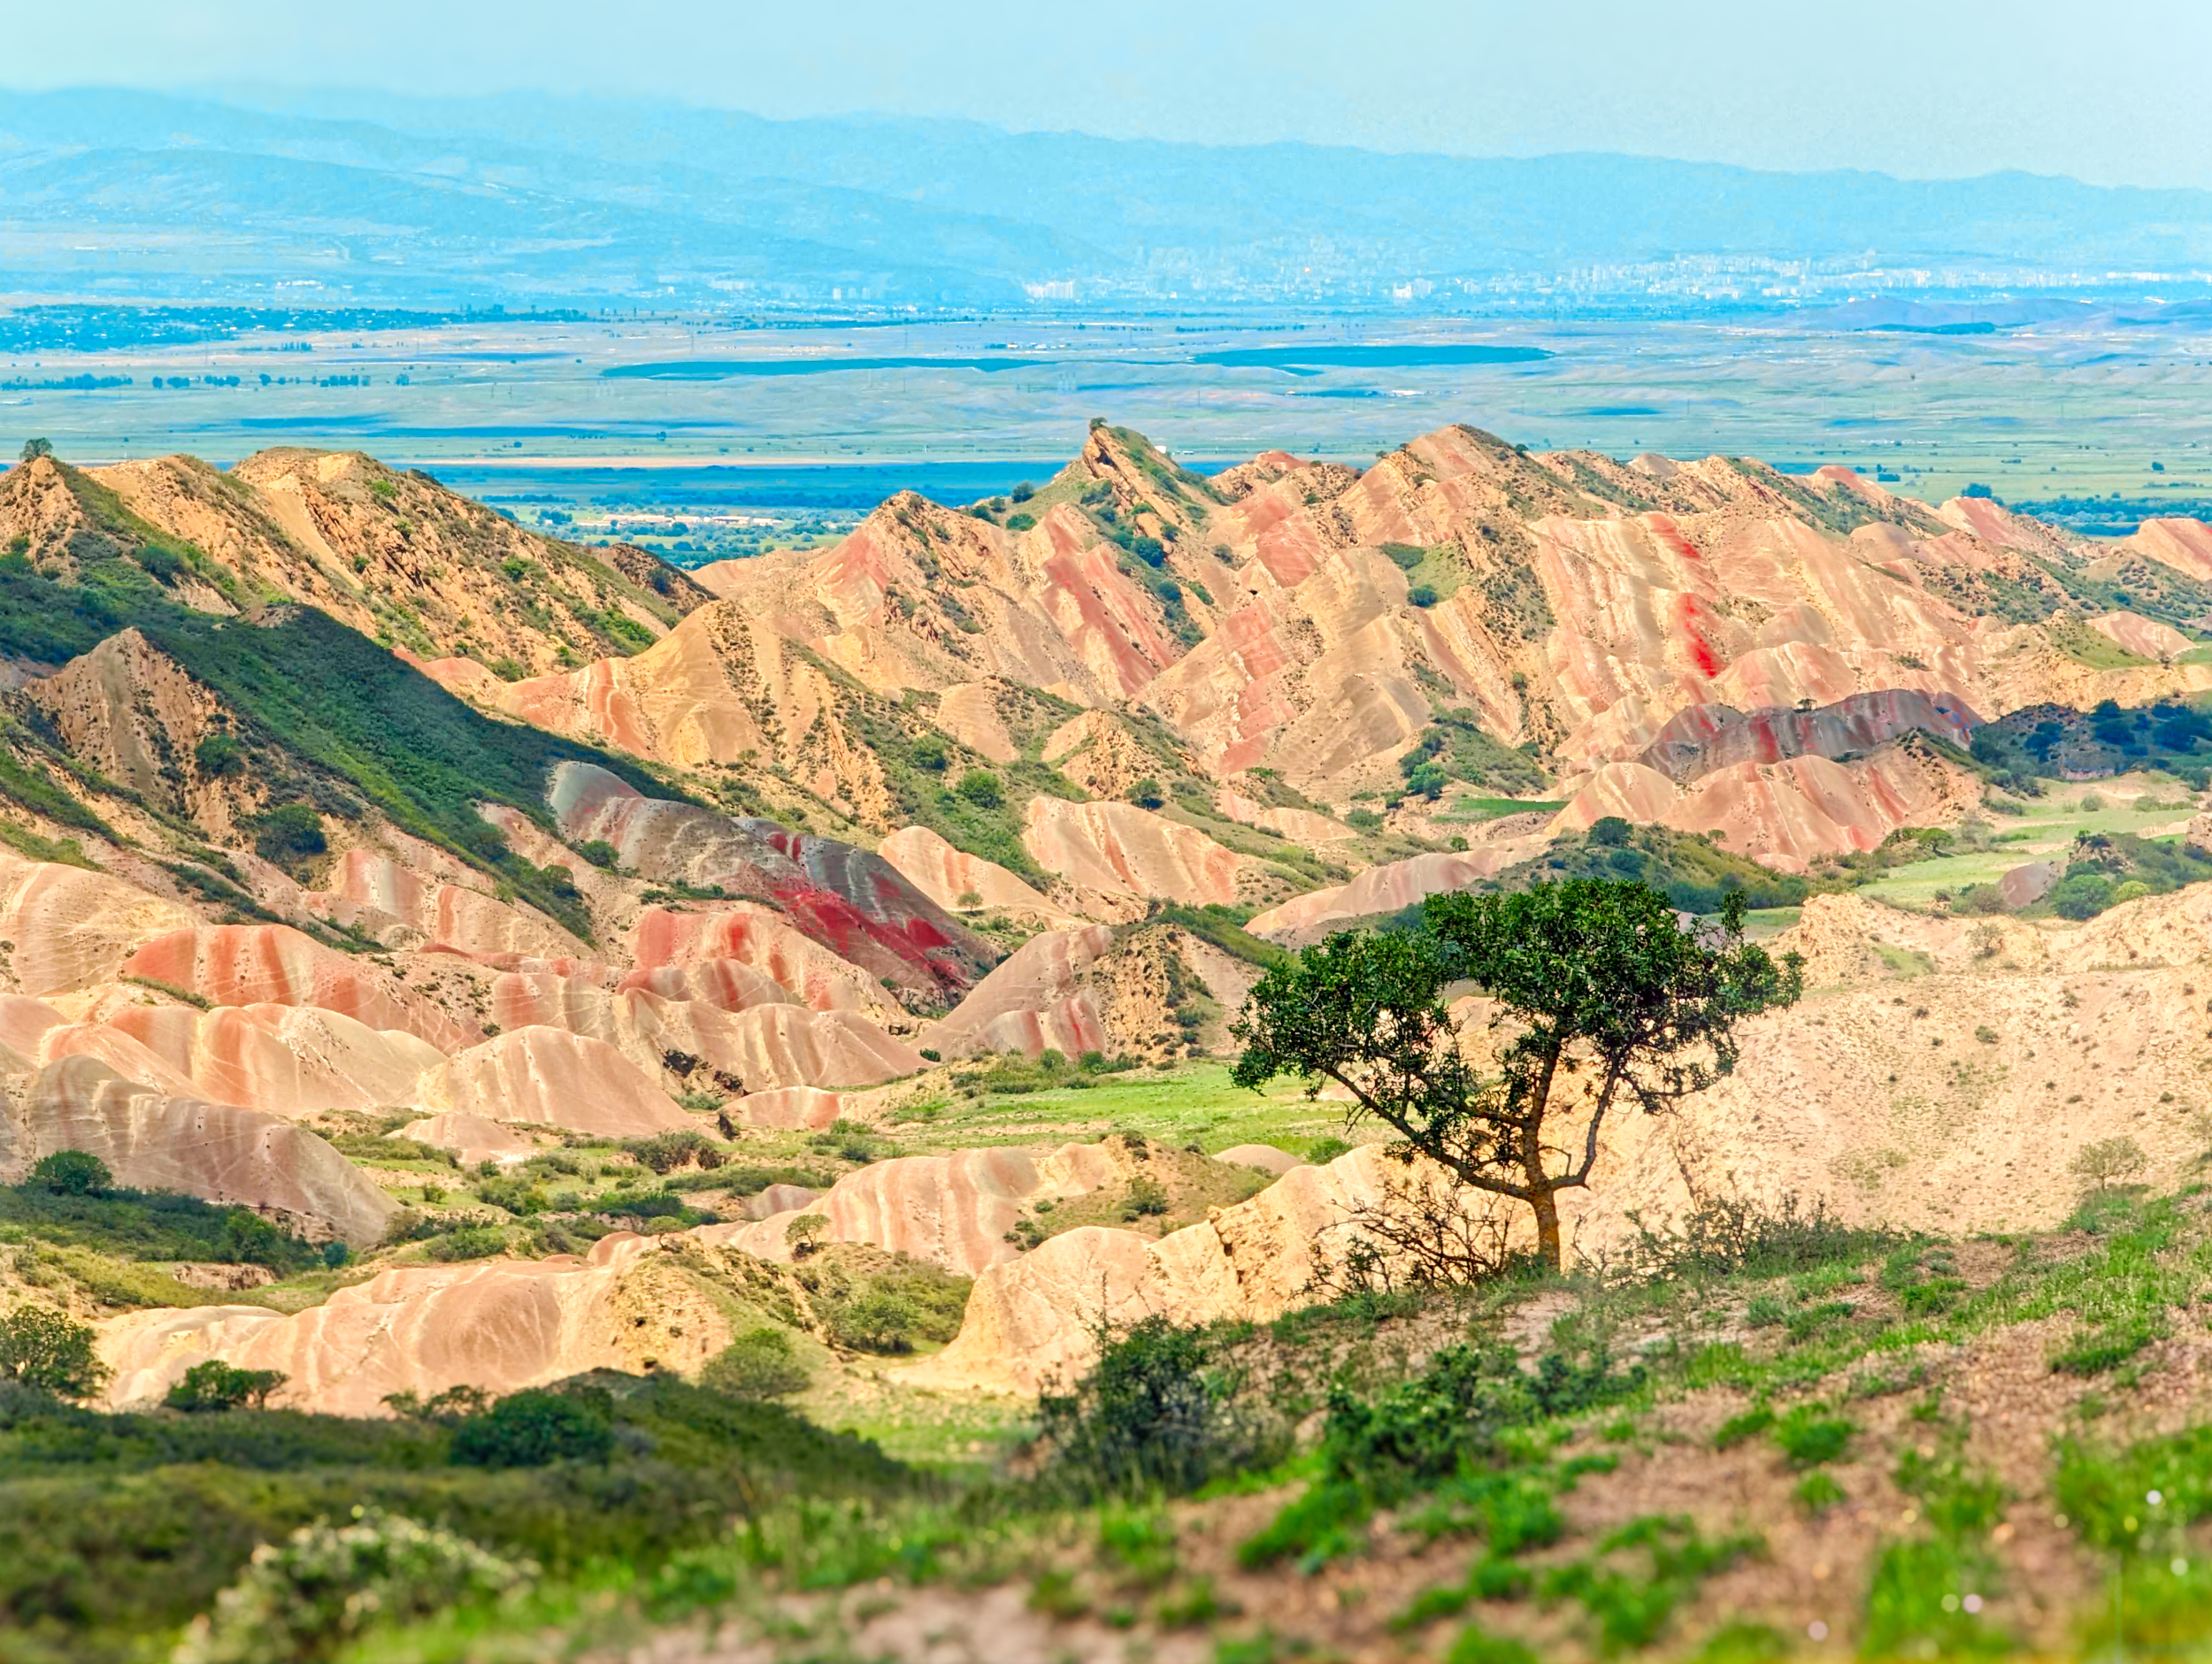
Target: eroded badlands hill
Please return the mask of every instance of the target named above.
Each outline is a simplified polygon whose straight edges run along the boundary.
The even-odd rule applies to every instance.
[[[1827,873],[1899,832],[1974,822],[2008,770],[2194,755],[2212,729],[2176,702],[2212,687],[2210,533],[2178,522],[2095,546],[1978,501],[1924,506],[1835,469],[1791,477],[1749,460],[1534,455],[1467,427],[1424,435],[1362,471],[1276,454],[1201,479],[1138,435],[1102,424],[1043,490],[956,510],[903,495],[837,545],[679,574],[631,551],[572,548],[365,457],[276,449],[223,474],[181,457],[86,472],[42,457],[0,478],[0,655],[12,666],[0,729],[0,1176],[65,1146],[96,1150],[126,1181],[176,1187],[360,1249],[475,1228],[547,1246],[544,1220],[679,1218],[684,1192],[616,1198],[663,1214],[605,1214],[606,1172],[566,1194],[538,1168],[568,1142],[657,1149],[678,1166],[754,1146],[780,1200],[708,1246],[776,1261],[818,1188],[829,1244],[906,1254],[978,1282],[968,1330],[931,1368],[964,1384],[1027,1388],[1089,1332],[1067,1289],[1212,1315],[1279,1310],[1330,1211],[1372,1178],[1356,1154],[1160,1237],[1094,1198],[1133,1181],[1048,1139],[1007,1167],[954,1163],[812,1185],[803,1152],[872,1172],[884,1126],[941,1116],[1008,1069],[1034,1086],[1215,1054],[1271,946],[1573,858],[1644,870],[1618,823],[1686,834],[1712,883]],[[1679,1208],[1690,1171],[1915,1226],[2049,1223],[2080,1144],[2126,1135],[2166,1164],[2182,1154],[2204,929],[2195,888],[2124,904],[2089,927],[1929,918],[1817,895],[1796,927],[1825,991],[1763,1029],[1745,1072],[1666,1132],[1624,1127],[1578,1226],[1593,1251],[1617,1242],[1627,1208]],[[437,1200],[434,1149],[545,1182]],[[2022,863],[2005,893],[2042,893],[2062,863]],[[2107,842],[2107,902],[2145,861]],[[534,1273],[498,1298],[565,1300]],[[1216,1197],[1210,1165],[1171,1195]],[[627,1356],[561,1341],[549,1359]],[[404,1277],[369,1303],[413,1300]],[[2169,851],[2162,885],[2197,870]]]

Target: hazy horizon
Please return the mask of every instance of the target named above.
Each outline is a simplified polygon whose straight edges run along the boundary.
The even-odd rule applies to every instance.
[[[617,33],[577,0],[451,7],[396,0],[371,35],[345,13],[304,13],[277,0],[120,0],[96,36],[58,12],[19,20],[7,86],[23,91],[93,86],[307,100],[365,92],[430,98],[515,94],[654,100],[780,118],[859,115],[964,119],[1013,131],[1235,145],[1298,142],[1395,154],[1525,157],[1597,152],[1801,173],[1856,169],[1908,180],[1967,179],[2013,170],[2101,185],[2212,188],[2212,111],[2197,95],[2193,67],[2212,46],[2212,13],[2142,0],[2106,8],[2093,38],[2067,29],[2055,7],[1874,4],[1856,8],[1847,30],[1828,17],[1732,1],[1663,19],[1617,0],[1532,14],[1508,4],[1415,3],[1394,13],[1391,30],[1351,27],[1311,0],[1190,8],[1133,0],[1113,32],[995,0],[968,0],[918,32],[905,8],[857,0],[836,31],[787,9],[643,0]]]

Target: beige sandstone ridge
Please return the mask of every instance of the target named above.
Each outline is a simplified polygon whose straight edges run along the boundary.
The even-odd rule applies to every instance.
[[[535,1152],[538,1146],[514,1131],[482,1115],[470,1112],[445,1112],[411,1122],[400,1127],[398,1136],[456,1153],[464,1166],[473,1166],[486,1160],[503,1161],[519,1160]]]
[[[1656,769],[1640,763],[1611,763],[1597,771],[1552,823],[1553,832],[1580,831],[1606,816],[1717,836],[1732,849],[1781,870],[1802,871],[1816,855],[1873,849],[1899,827],[1952,824],[1979,809],[1984,786],[1978,775],[1914,736],[1882,746],[1871,755],[1843,763],[1809,754],[1770,763],[1741,763],[1715,770],[1682,789]]]
[[[934,902],[950,911],[999,910],[1061,922],[1065,917],[1041,894],[1002,866],[957,849],[935,832],[918,826],[908,826],[882,840],[878,851]]]
[[[6,970],[15,988],[39,996],[114,980],[128,959],[146,942],[198,924],[190,909],[101,872],[0,853],[0,929],[8,943]]]
[[[2193,646],[2191,640],[2170,625],[2124,610],[2088,618],[2088,626],[2124,649],[2147,660],[2164,663],[2177,657]]]
[[[100,1352],[114,1370],[108,1400],[118,1407],[155,1400],[194,1363],[216,1356],[239,1368],[278,1369],[288,1379],[272,1402],[316,1413],[357,1416],[388,1415],[386,1395],[411,1390],[425,1398],[462,1384],[500,1395],[598,1368],[695,1369],[728,1340],[728,1325],[670,1255],[644,1238],[618,1232],[596,1242],[587,1257],[395,1267],[363,1284],[337,1291],[322,1305],[288,1317],[255,1307],[219,1307],[134,1312],[102,1325]]]
[[[1226,1148],[1217,1153],[1214,1159],[1228,1164],[1256,1168],[1279,1177],[1294,1168],[1303,1164],[1299,1158],[1273,1146],[1259,1144],[1244,1144]]]
[[[984,978],[950,1014],[918,1036],[919,1045],[951,1058],[995,1052],[1019,1052],[1033,1057],[1052,1048],[1071,1058],[1108,1047],[1108,1035],[1095,1000],[1081,974],[1113,945],[1113,929],[1103,924],[1042,932],[1030,939]]]
[[[1041,867],[1064,878],[1077,889],[1113,896],[1153,897],[1195,904],[1236,902],[1248,860],[1194,829],[1132,804],[1105,801],[1077,802],[1041,795],[1030,800],[1022,845]]]
[[[1377,1146],[1363,1146],[1324,1166],[1295,1166],[1257,1196],[1213,1213],[1209,1221],[1156,1238],[1131,1230],[1086,1226],[1061,1233],[1017,1259],[989,1266],[978,1275],[959,1334],[941,1353],[904,1372],[916,1384],[1033,1394],[1057,1381],[1071,1381],[1094,1361],[1099,1325],[1122,1325],[1156,1313],[1186,1323],[1229,1317],[1265,1321],[1297,1305],[1354,1205],[1379,1197],[1386,1177],[1403,1170]]]
[[[789,1261],[795,1250],[785,1236],[792,1221],[806,1214],[826,1220],[820,1241],[870,1243],[970,1277],[1017,1258],[1019,1251],[1005,1239],[1026,1205],[1041,1200],[1064,1200],[1126,1181],[1133,1168],[1127,1153],[1112,1145],[1069,1144],[1044,1153],[1010,1147],[971,1150],[947,1156],[902,1157],[873,1163],[841,1177],[826,1193],[751,1223],[700,1226],[693,1232],[705,1241],[772,1260]]]
[[[941,731],[990,763],[1003,764],[1016,760],[1020,752],[998,707],[998,687],[990,682],[957,683],[941,690],[934,719]]]
[[[695,610],[663,640],[634,656],[602,658],[579,670],[504,683],[469,658],[423,661],[424,671],[470,702],[534,725],[681,767],[727,764],[755,757],[785,768],[803,786],[855,818],[882,825],[891,806],[879,760],[844,724],[845,696],[830,676],[778,634],[768,617],[718,601]]]
[[[80,1025],[68,1049],[84,1050],[83,1031],[100,1026],[136,1041],[184,1082],[187,1090],[211,1100],[292,1118],[328,1110],[365,1110],[414,1101],[419,1080],[447,1061],[435,1047],[405,1031],[377,1031],[337,1013],[313,1008],[258,1003],[204,1010],[176,1004],[133,1004],[111,1011],[99,1024]],[[139,1079],[134,1072],[110,1057],[118,1071]]]
[[[17,1181],[43,1155],[64,1150],[84,1150],[102,1159],[122,1186],[151,1191],[176,1191],[220,1203],[242,1204],[316,1237],[334,1236],[360,1248],[379,1241],[397,1205],[319,1136],[271,1115],[167,1094],[123,1078],[93,1058],[71,1056],[47,1067],[31,1079],[14,1118],[0,1113],[0,1169]]]
[[[924,1061],[868,1016],[847,1009],[816,1010],[800,1004],[780,985],[736,960],[718,959],[626,974],[613,988],[594,975],[562,976],[549,970],[502,972],[492,980],[491,1018],[504,1030],[541,1024],[605,1043],[649,1075],[669,1074],[682,1090],[759,1091],[789,1086],[870,1085],[914,1071]]]
[[[1247,928],[1255,935],[1297,943],[1313,940],[1333,930],[1347,928],[1356,921],[1398,911],[1433,894],[1467,888],[1535,852],[1544,840],[1533,837],[1465,852],[1428,854],[1366,869],[1345,885],[1299,895],[1251,918]]]
[[[627,1138],[690,1127],[695,1123],[645,1072],[607,1043],[549,1026],[535,1026],[508,1031],[454,1055],[426,1073],[417,1088],[416,1100],[431,1112],[466,1114],[500,1121],[546,1125],[602,1137]]]
[[[390,922],[384,930],[370,930],[385,946],[396,947],[443,947],[471,955],[518,955],[534,957],[581,956],[588,949],[571,932],[535,909],[504,901],[476,886],[485,880],[471,872],[471,884],[428,881],[382,851],[355,847],[338,858],[328,893],[334,902],[349,903],[344,921],[365,928],[373,920]],[[321,897],[310,892],[304,901],[312,909]]]
[[[1217,800],[1217,809],[1227,819],[1275,832],[1292,843],[1310,847],[1321,847],[1356,837],[1353,829],[1315,810],[1265,805],[1231,786],[1224,786]]]
[[[445,1053],[457,1050],[479,1038],[473,1031],[376,965],[324,947],[292,927],[269,924],[196,925],[153,937],[126,958],[118,974],[157,983],[219,1005],[275,1004],[318,1008],[344,1015],[373,1029],[405,1031]]]
[[[918,1044],[949,1058],[1013,1051],[1034,1057],[1050,1048],[1073,1059],[1092,1051],[1164,1060],[1179,1054],[1187,1042],[1175,1015],[1199,996],[1211,1002],[1215,1015],[1205,1040],[1217,1045],[1226,1039],[1222,1022],[1240,1009],[1256,974],[1253,968],[1175,926],[1113,927],[1097,925],[1071,931],[1041,932],[1018,948],[943,1020],[918,1036]]]
[[[820,1131],[834,1123],[844,1113],[845,1097],[841,1093],[807,1086],[794,1086],[749,1093],[724,1106],[737,1125],[764,1129]]]

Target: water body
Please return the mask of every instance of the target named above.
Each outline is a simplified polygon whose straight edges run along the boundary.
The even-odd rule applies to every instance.
[[[612,365],[599,372],[603,378],[687,380],[717,380],[737,377],[778,377],[895,370],[972,370],[988,374],[1019,368],[1050,367],[1051,360],[1004,357],[848,357],[787,359],[689,359]]]
[[[1256,368],[1298,372],[1333,368],[1385,369],[1524,364],[1552,358],[1555,354],[1535,347],[1472,344],[1314,345],[1229,349],[1194,355],[1193,364],[1231,368]]]
[[[464,494],[506,501],[526,501],[540,494],[580,499],[619,499],[638,504],[680,505],[697,513],[719,509],[757,509],[868,510],[901,491],[911,490],[934,502],[954,507],[1010,493],[1021,481],[1041,486],[1057,472],[1058,464],[1019,459],[936,464],[707,466],[692,468],[472,467],[465,464],[434,464],[430,470],[442,483]],[[1234,464],[1225,460],[1183,463],[1196,472],[1210,473]]]

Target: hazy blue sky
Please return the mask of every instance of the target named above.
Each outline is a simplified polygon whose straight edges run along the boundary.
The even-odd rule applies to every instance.
[[[370,87],[434,95],[518,89],[658,96],[776,115],[872,111],[965,117],[1018,127],[1234,142],[1288,139],[1474,155],[1609,150],[1793,169],[1856,165],[1916,176],[1951,176],[2016,167],[2104,182],[2212,187],[2212,102],[2202,90],[2212,47],[2212,5],[2195,4],[1859,0],[1813,6],[1786,0],[1560,0],[1526,6],[1472,0],[1396,0],[1384,6],[1282,0],[1129,0],[1074,5],[1046,0],[846,0],[717,4],[712,0],[92,0],[27,8],[9,21],[0,81],[20,88],[96,84],[169,87],[222,81]]]

